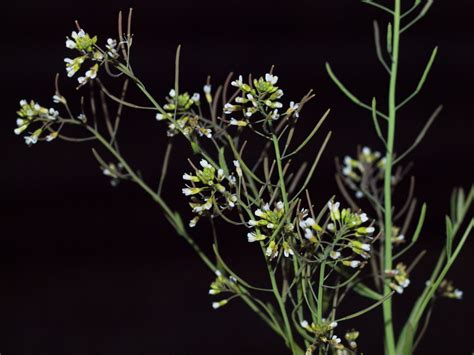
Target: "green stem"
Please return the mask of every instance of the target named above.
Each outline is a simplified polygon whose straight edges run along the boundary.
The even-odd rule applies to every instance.
[[[386,161],[384,180],[384,209],[385,233],[384,256],[384,270],[389,270],[393,269],[392,262],[392,184],[391,180],[392,174],[393,156],[395,135],[396,113],[396,92],[399,52],[400,27],[401,5],[401,0],[395,0],[395,5],[393,13],[393,47],[389,89],[388,122]],[[395,340],[392,315],[392,302],[390,297],[383,304],[383,311],[385,334],[385,347],[387,355],[395,355]],[[384,284],[384,296],[386,297],[391,291],[388,283]]]
[[[279,290],[275,275],[273,271],[270,263],[268,259],[265,254],[265,250],[263,244],[261,244],[262,249],[270,278],[271,283],[273,292],[279,306],[282,317],[284,322],[285,328],[287,345],[291,350],[293,354],[299,354],[298,348],[294,341],[291,327],[287,313],[286,308]]]

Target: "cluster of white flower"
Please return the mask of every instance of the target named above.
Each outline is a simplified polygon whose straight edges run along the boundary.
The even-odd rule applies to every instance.
[[[248,221],[249,226],[254,229],[253,231],[248,233],[247,236],[249,242],[261,241],[266,240],[266,254],[270,260],[275,258],[282,253],[286,257],[294,256],[294,251],[291,242],[295,233],[293,224],[285,221],[285,210],[284,203],[279,201],[275,204],[272,210],[269,203],[264,203],[262,208],[255,210],[254,214],[258,219],[253,219]]]
[[[305,355],[312,355],[320,346],[329,345],[336,355],[344,355],[355,354],[357,347],[357,340],[359,336],[359,331],[353,330],[346,332],[345,337],[347,343],[346,347],[340,338],[332,333],[337,326],[337,322],[333,321],[327,321],[323,318],[321,324],[315,324],[314,322],[310,324],[305,320],[300,323],[300,326],[308,332],[314,335],[314,342],[307,349]]]
[[[57,120],[60,113],[53,108],[48,109],[41,106],[33,100],[29,102],[25,100],[20,100],[20,108],[17,112],[18,117],[16,121],[17,128],[14,129],[14,134],[19,135],[21,134],[26,130],[35,122],[40,123],[41,127],[36,129],[29,135],[24,135],[25,143],[28,145],[36,144],[40,140],[44,140],[49,142],[57,138],[58,132],[54,131],[51,127]],[[50,132],[45,137],[41,137],[42,133],[46,131]]]
[[[276,86],[278,80],[278,76],[268,73],[264,76],[253,80],[250,84],[244,83],[242,75],[239,76],[237,80],[232,81],[231,85],[239,89],[240,95],[235,98],[235,103],[226,103],[224,107],[224,113],[228,115],[233,115],[239,111],[244,116],[238,119],[230,117],[228,124],[241,127],[246,126],[250,123],[249,119],[257,112],[263,115],[265,122],[279,119],[282,115],[286,117],[293,115],[299,117],[300,104],[291,101],[288,109],[282,114],[279,110],[284,106],[279,100],[283,95],[283,91]]]
[[[410,283],[408,272],[405,264],[401,263],[398,263],[395,269],[389,270],[385,270],[386,276],[392,280],[389,285],[395,291],[400,294],[404,293],[404,289],[408,287]]]
[[[357,198],[361,198],[365,195],[363,191],[366,190],[366,186],[361,185],[375,179],[381,181],[383,180],[386,158],[381,156],[380,152],[376,151],[372,152],[371,148],[364,146],[358,155],[357,159],[352,158],[349,156],[345,156],[342,169],[342,174],[344,175],[346,184],[354,191]]]
[[[117,49],[117,41],[111,38],[107,39],[106,52],[103,51],[97,47],[97,36],[92,37],[81,28],[78,32],[73,31],[70,38],[66,37],[66,47],[70,49],[79,51],[80,56],[73,58],[65,58],[64,61],[66,64],[66,69],[68,77],[74,76],[81,68],[84,63],[88,60],[92,61],[94,64],[86,71],[84,76],[80,76],[77,80],[81,86],[91,80],[96,79],[99,68],[99,65],[103,63],[106,56],[112,59],[116,59],[119,57]]]
[[[201,169],[196,169],[195,175],[186,173],[183,175],[183,179],[191,183],[191,186],[188,185],[182,189],[182,193],[187,196],[191,196],[190,206],[196,215],[189,223],[190,227],[194,227],[197,223],[200,217],[206,214],[212,214],[212,209],[215,208],[220,212],[234,207],[238,199],[235,193],[228,191],[234,189],[236,182],[236,178],[231,174],[226,175],[221,167],[217,169],[203,158],[200,162]]]
[[[440,284],[436,293],[442,297],[458,300],[461,300],[463,297],[463,291],[459,289],[454,287],[453,282],[448,280],[443,280]],[[431,281],[429,279],[426,283],[427,287],[431,285]]]
[[[212,137],[212,130],[204,126],[203,126],[198,114],[192,109],[196,106],[200,105],[200,93],[194,93],[191,97],[187,92],[177,95],[174,89],[171,89],[167,98],[166,96],[167,103],[163,107],[166,113],[156,113],[156,119],[159,121],[167,120],[168,124],[168,136],[174,136],[179,132],[188,137],[192,135],[195,131],[200,136],[204,136],[208,138]]]
[[[348,209],[339,209],[341,203],[329,201],[327,205],[329,212],[329,218],[330,222],[326,225],[326,231],[315,222],[313,218],[307,216],[307,211],[303,210],[300,216],[299,226],[304,230],[304,237],[311,243],[317,245],[327,233],[333,241],[337,237],[339,242],[335,244],[329,254],[330,258],[337,262],[342,262],[343,265],[353,268],[359,268],[365,264],[364,260],[370,258],[371,244],[372,239],[371,236],[375,230],[373,226],[364,226],[363,224],[370,221],[365,213],[355,213]],[[362,261],[354,258],[358,256],[362,257]]]
[[[218,295],[224,293],[235,293],[233,288],[237,282],[236,278],[232,276],[226,278],[219,269],[215,272],[216,278],[214,282],[212,282],[209,291],[209,295]],[[216,309],[220,308],[228,303],[230,299],[224,299],[220,301],[216,301],[212,303],[212,309]]]
[[[115,163],[110,163],[106,166],[102,166],[101,168],[103,175],[104,175],[110,178],[110,182],[113,187],[117,186],[121,180],[128,179],[128,175],[126,174],[124,170],[124,166],[120,163],[114,164]]]

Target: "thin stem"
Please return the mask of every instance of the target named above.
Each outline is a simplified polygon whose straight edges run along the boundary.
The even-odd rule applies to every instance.
[[[384,270],[392,270],[392,178],[392,173],[393,157],[395,134],[396,114],[396,94],[399,52],[401,4],[401,0],[395,0],[395,4],[393,14],[393,48],[389,89],[388,124],[386,158],[386,165],[384,175],[384,218],[385,223],[384,263]],[[383,312],[385,332],[385,347],[387,355],[395,355],[395,342],[392,313],[392,302],[391,298],[387,298],[383,305]],[[387,297],[391,292],[389,283],[385,283],[384,288],[384,297]]]

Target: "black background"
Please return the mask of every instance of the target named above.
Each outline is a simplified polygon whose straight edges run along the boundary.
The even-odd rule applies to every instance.
[[[157,98],[164,97],[173,83],[174,50],[182,43],[181,86],[192,92],[200,89],[210,73],[214,84],[222,83],[228,72],[263,74],[274,63],[287,99],[297,99],[312,87],[317,95],[302,114],[302,130],[308,129],[328,107],[333,110],[324,130],[334,133],[310,190],[319,205],[335,193],[333,157],[353,154],[358,143],[380,149],[367,112],[350,104],[325,75],[324,62],[330,61],[341,79],[367,102],[375,94],[383,106],[387,76],[376,60],[371,34],[371,20],[377,18],[386,24],[387,16],[354,0],[324,1],[172,1],[101,2],[87,1],[25,1],[5,4],[2,19],[2,80],[1,159],[0,326],[0,351],[3,355],[26,354],[285,354],[282,342],[243,304],[236,302],[214,312],[207,291],[212,277],[186,244],[175,235],[156,207],[139,188],[129,183],[112,188],[97,168],[88,144],[79,145],[57,142],[27,148],[13,133],[18,100],[34,98],[45,106],[51,105],[54,73],[61,72],[64,90],[72,92],[75,82],[65,78],[63,58],[72,54],[64,46],[64,39],[74,28],[74,20],[79,19],[83,28],[102,39],[116,35],[116,13],[131,6],[135,7],[133,65],[137,74]],[[397,323],[405,318],[411,303],[421,289],[444,239],[443,216],[447,211],[450,192],[453,186],[469,186],[473,180],[472,64],[474,60],[471,1],[436,1],[430,14],[402,39],[399,95],[403,97],[414,88],[433,47],[439,45],[439,55],[423,93],[399,115],[397,147],[407,147],[438,103],[444,103],[445,109],[411,159],[415,160],[418,199],[428,202],[428,216],[419,247],[430,251],[412,276],[416,282],[395,302]],[[432,322],[418,353],[466,354],[473,350],[470,327],[474,313],[472,298],[472,241],[468,243],[449,276],[466,293],[464,302],[439,301]],[[153,114],[126,110],[120,138],[123,152],[133,166],[141,170],[150,185],[157,182],[166,137],[163,126],[154,121]],[[246,231],[221,225],[223,250],[231,264],[255,283],[266,284],[261,260],[245,238]],[[166,194],[172,207],[190,216],[180,191],[182,173],[188,169],[184,160],[192,154],[183,143],[174,153]],[[357,326],[361,331],[361,349],[368,354],[382,354],[381,311],[376,311],[342,327]],[[193,231],[193,237],[209,250],[209,231],[204,223]],[[346,311],[361,309],[367,303],[354,296]],[[303,158],[309,159],[323,139],[319,136]],[[144,98],[134,93],[135,102],[146,103]]]

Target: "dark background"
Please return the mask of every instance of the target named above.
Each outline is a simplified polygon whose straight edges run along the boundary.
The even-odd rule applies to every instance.
[[[71,91],[75,83],[65,77],[63,58],[72,54],[64,46],[64,39],[74,28],[73,20],[79,19],[83,28],[103,40],[116,34],[116,13],[131,6],[135,7],[133,63],[136,72],[156,98],[163,98],[173,84],[174,50],[182,43],[182,86],[192,92],[200,89],[210,73],[215,85],[223,81],[228,72],[264,74],[274,63],[287,100],[299,98],[312,87],[318,96],[303,112],[302,125],[308,129],[329,106],[333,113],[323,129],[334,133],[310,191],[319,205],[335,193],[333,156],[353,155],[358,143],[380,149],[367,112],[350,104],[328,79],[323,64],[329,60],[342,80],[366,102],[375,94],[383,106],[387,76],[376,60],[370,24],[375,17],[386,23],[386,15],[354,0],[324,1],[169,1],[104,2],[83,0],[79,2],[53,1],[24,1],[5,4],[2,19],[2,82],[1,159],[0,308],[0,351],[3,355],[26,354],[44,355],[67,354],[285,354],[282,342],[244,305],[236,302],[214,312],[207,291],[213,277],[183,241],[176,236],[152,201],[131,183],[112,188],[96,166],[88,144],[77,145],[60,142],[37,145],[29,149],[13,133],[18,100],[34,98],[47,107],[51,104],[54,73],[61,72],[64,88]],[[412,172],[417,178],[417,197],[428,204],[428,216],[419,247],[430,251],[411,277],[416,281],[396,303],[395,319],[402,321],[425,281],[444,240],[443,216],[447,211],[450,193],[453,186],[469,186],[473,180],[472,64],[474,59],[472,21],[473,1],[436,1],[430,14],[402,38],[400,98],[414,88],[433,47],[439,44],[440,52],[423,93],[399,115],[397,147],[407,147],[436,106],[443,102],[445,109],[411,159],[416,161]],[[474,310],[472,299],[472,245],[469,241],[449,276],[466,293],[464,302],[443,300],[437,305],[430,328],[418,354],[464,354],[472,352],[471,327]],[[141,170],[150,184],[157,183],[165,141],[164,127],[156,122],[151,114],[127,110],[120,136],[122,150],[133,166]],[[266,285],[261,259],[245,239],[245,231],[223,225],[222,230],[223,250],[231,264],[255,283]],[[376,311],[342,327],[357,326],[361,331],[361,349],[368,354],[382,353],[381,311]],[[173,156],[173,163],[166,190],[171,206],[191,216],[180,191],[180,175],[187,169],[185,159],[192,154],[183,143]],[[209,231],[204,223],[193,231],[193,237],[209,250]],[[346,311],[361,309],[366,303],[355,297]],[[320,135],[306,153],[309,160],[323,139]],[[135,94],[136,102],[145,103],[145,99]]]

